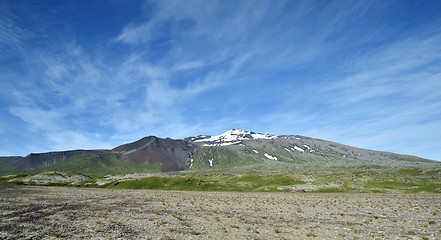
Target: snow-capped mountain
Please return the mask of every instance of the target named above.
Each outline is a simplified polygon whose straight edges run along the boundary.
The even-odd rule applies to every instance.
[[[250,131],[238,129],[231,129],[219,135],[215,136],[211,136],[203,135],[196,137],[190,138],[191,142],[198,144],[202,144],[205,146],[225,146],[239,144],[243,141],[251,140],[266,139],[273,139],[278,136],[268,134],[258,133]]]
[[[203,135],[181,139],[160,138],[153,136],[148,137],[107,150],[68,151],[48,153],[32,154],[25,157],[0,157],[0,165],[7,167],[0,168],[0,175],[17,173],[30,170],[63,170],[68,169],[82,173],[95,174],[99,172],[104,174],[151,171],[160,171],[164,172],[175,171],[213,169],[231,169],[243,166],[250,168],[267,164],[271,166],[334,166],[358,165],[363,166],[371,164],[377,166],[412,166],[409,164],[421,164],[431,162],[417,157],[357,148],[333,142],[296,135],[273,135],[238,129],[231,129],[219,135],[213,136]]]

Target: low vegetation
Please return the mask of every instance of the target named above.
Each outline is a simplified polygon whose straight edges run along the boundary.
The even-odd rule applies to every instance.
[[[441,163],[416,157],[356,148],[328,141],[298,136],[283,136],[267,139],[259,138],[239,141],[227,146],[207,146],[187,140],[163,139],[151,136],[128,144],[122,145],[112,150],[79,150],[33,154],[23,157],[0,157],[0,179],[0,184],[48,185],[127,189],[144,189],[208,191],[277,192],[377,192],[418,193],[422,192],[435,193],[441,192]],[[228,139],[238,139],[237,131],[251,137],[254,133],[235,129],[229,132]]]
[[[92,175],[84,175],[73,172],[58,174],[49,171],[44,174],[26,174],[5,176],[0,178],[0,184],[15,184],[88,187],[124,189],[184,190],[189,191],[233,191],[256,192],[348,192],[385,193],[389,192],[398,193],[441,193],[441,169],[407,168],[374,167],[314,169],[310,168],[268,172],[262,172],[258,170],[251,171],[239,168],[234,171],[227,172],[222,170],[181,172],[177,173],[154,173],[96,176]]]
[[[115,188],[144,189],[186,190],[197,191],[246,191],[250,192],[259,191],[279,191],[278,187],[286,185],[293,185],[305,183],[303,181],[290,175],[281,175],[277,174],[265,175],[248,174],[244,175],[216,174],[206,174],[204,175],[180,175],[172,177],[153,177],[117,182],[106,185],[106,187]]]

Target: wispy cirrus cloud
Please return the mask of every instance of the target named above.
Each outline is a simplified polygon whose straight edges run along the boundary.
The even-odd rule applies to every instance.
[[[144,43],[148,41],[154,36],[153,33],[153,24],[149,23],[145,23],[145,24],[135,26],[133,25],[129,25],[125,27],[123,31],[116,39],[116,41],[122,42],[128,44],[140,44]]]
[[[0,14],[3,16],[0,20],[0,61],[3,61],[8,58],[20,52],[24,42],[29,33],[24,29],[15,23],[14,15],[10,14],[7,10],[6,4],[0,4]]]
[[[200,78],[186,84],[178,88],[171,85],[171,74],[177,70],[172,67],[156,65],[144,60],[140,57],[131,57],[114,62],[103,63],[101,56],[94,56],[83,51],[77,43],[73,42],[61,46],[53,52],[41,52],[37,51],[29,53],[30,72],[28,76],[39,80],[19,82],[15,84],[20,90],[14,93],[15,103],[8,112],[18,117],[25,122],[30,130],[42,133],[51,144],[51,150],[73,148],[77,146],[86,147],[89,143],[93,146],[106,146],[118,144],[154,133],[164,136],[172,136],[177,133],[186,131],[192,123],[184,124],[181,109],[187,98],[191,98],[200,93],[217,86],[219,82],[212,79]],[[187,71],[196,66],[193,62],[192,65],[181,66],[179,72]],[[108,129],[112,132],[106,134],[113,140],[109,141],[104,139],[103,131]],[[155,129],[166,129],[172,125],[174,130],[159,131]],[[179,125],[183,129],[175,129]],[[123,61],[121,65],[117,62]]]
[[[440,49],[441,37],[437,32],[416,37],[404,38],[387,44],[359,56],[354,60],[344,63],[345,68],[329,74],[315,84],[303,89],[304,93],[299,95],[290,97],[273,113],[267,116],[267,121],[271,122],[276,121],[280,123],[280,129],[285,129],[291,126],[296,132],[311,136],[349,143],[368,148],[407,153],[417,153],[421,156],[432,156],[440,142],[435,138],[434,134],[440,127],[439,117],[441,116],[440,106],[441,94],[434,90],[441,87],[439,67],[441,60]],[[300,103],[309,107],[295,111],[288,110],[296,107]]]
[[[192,61],[180,63],[175,64],[172,68],[172,71],[185,71],[189,70],[196,69],[203,66],[205,64],[201,61],[195,60],[196,61]]]
[[[24,4],[12,6],[39,21],[32,28],[22,24],[16,11],[0,9],[5,17],[0,20],[0,54],[9,65],[0,68],[2,79],[0,86],[8,91],[0,92],[7,129],[13,126],[28,130],[20,132],[22,139],[26,133],[43,136],[47,146],[62,149],[85,145],[102,146],[115,145],[152,134],[165,137],[185,137],[189,135],[205,133],[217,134],[229,128],[238,127],[271,133],[312,135],[358,146],[389,150],[423,152],[441,144],[428,129],[438,129],[440,95],[433,89],[439,89],[440,36],[436,26],[441,20],[436,14],[415,15],[412,22],[403,18],[410,10],[435,11],[418,4],[412,7],[405,3],[362,1],[341,2],[337,1],[230,1],[146,1],[137,6],[136,14],[102,15],[109,23],[104,26],[93,21],[84,26],[78,25],[62,13],[76,12],[75,2],[66,7],[62,3],[51,11]],[[427,140],[426,146],[413,147],[402,129],[410,129],[408,133]],[[59,29],[63,34],[55,33],[52,29]],[[11,55],[10,48],[18,49]],[[70,143],[62,139],[74,139]],[[14,54],[16,61],[10,60]],[[119,26],[111,29],[107,26]]]

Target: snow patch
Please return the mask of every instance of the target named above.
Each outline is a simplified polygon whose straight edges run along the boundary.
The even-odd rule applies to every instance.
[[[308,145],[304,144],[303,146],[309,150],[311,149]]]
[[[190,164],[189,168],[191,168],[193,165],[194,159],[192,159],[190,160]]]
[[[257,154],[260,153],[258,151],[253,149],[252,151]]]
[[[209,166],[212,167],[213,165],[213,160],[215,159],[210,159],[208,160],[209,162]]]
[[[216,142],[208,144],[204,144],[203,146],[227,146],[232,145],[239,144],[242,142],[240,141],[237,141],[233,142]]]
[[[192,142],[207,143],[203,145],[206,146],[226,146],[236,144],[240,144],[242,140],[243,141],[245,140],[268,139],[273,139],[277,137],[278,136],[273,135],[258,133],[243,130],[239,129],[233,129],[227,131],[220,135],[216,136],[200,136],[195,140]]]
[[[279,158],[270,155],[266,153],[264,153],[264,156],[269,159],[272,160],[273,160],[277,161],[278,159]]]
[[[304,149],[300,148],[301,147],[294,146],[294,148],[295,150],[300,152],[304,152]]]
[[[290,152],[292,151],[287,148],[285,148],[286,151]]]

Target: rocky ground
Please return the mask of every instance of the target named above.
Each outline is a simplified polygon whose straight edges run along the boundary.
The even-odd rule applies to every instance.
[[[441,239],[441,194],[342,194],[278,193],[185,192],[173,191],[127,190],[92,189],[67,187],[48,187],[0,185],[0,239],[53,239],[57,238],[80,239],[310,239]]]

